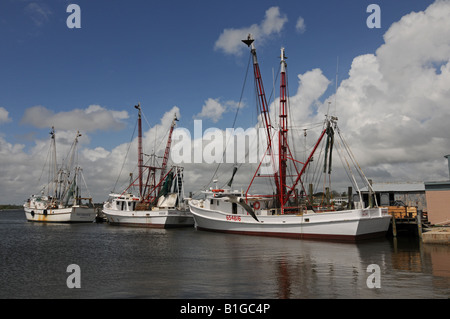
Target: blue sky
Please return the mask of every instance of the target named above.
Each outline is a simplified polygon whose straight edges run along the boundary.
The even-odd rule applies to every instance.
[[[180,107],[188,126],[192,115],[199,113],[204,102],[209,98],[221,98],[225,100],[238,100],[248,57],[243,46],[242,56],[227,55],[213,47],[223,29],[245,27],[262,22],[266,9],[277,5],[288,20],[281,33],[273,35],[261,45],[256,44],[268,88],[272,77],[272,68],[277,68],[279,46],[286,45],[290,68],[298,74],[319,66],[328,78],[334,79],[338,58],[341,79],[346,77],[352,60],[357,55],[372,52],[382,43],[383,30],[405,13],[426,8],[428,1],[378,1],[381,9],[382,29],[368,29],[366,7],[374,1],[140,1],[76,1],[81,9],[81,29],[69,29],[66,25],[68,1],[17,1],[5,0],[0,4],[2,49],[0,57],[2,74],[0,78],[1,97],[0,104],[9,111],[12,122],[0,128],[11,143],[26,143],[25,138],[30,132],[42,137],[42,131],[21,122],[25,109],[37,105],[41,105],[55,112],[67,111],[77,108],[85,109],[92,104],[97,104],[112,110],[124,110],[140,101],[144,108],[151,109],[151,114],[147,114],[151,124],[159,121],[165,111],[176,105]],[[105,132],[97,131],[91,142],[97,145],[114,147]],[[305,19],[305,33],[298,33],[294,27],[299,16]],[[34,2],[38,6],[30,8]]]
[[[133,106],[140,101],[150,126],[158,125],[166,112],[176,106],[181,114],[179,126],[191,129],[195,118],[202,118],[204,127],[231,128],[235,108],[226,107],[239,100],[248,59],[248,50],[244,45],[237,51],[226,51],[219,38],[229,30],[258,29],[261,37],[255,41],[267,94],[271,91],[273,70],[277,71],[280,46],[285,46],[288,59],[291,96],[299,87],[297,76],[318,68],[329,82],[324,93],[315,99],[321,103],[334,94],[337,66],[339,83],[351,77],[349,73],[356,58],[368,54],[374,55],[385,42],[384,36],[393,24],[412,12],[424,11],[435,1],[417,0],[387,1],[383,0],[257,1],[137,1],[69,1],[53,0],[45,1],[3,0],[0,4],[0,134],[3,150],[14,149],[29,158],[37,142],[48,138],[49,122],[38,122],[43,115],[64,120],[54,124],[59,131],[80,130],[86,137],[81,146],[89,151],[100,147],[110,153],[118,146],[129,141],[135,124],[136,116]],[[373,2],[381,7],[381,29],[371,29],[366,26],[367,6]],[[72,2],[81,7],[81,29],[69,29],[66,25],[67,7]],[[224,106],[223,112],[214,116],[200,115],[209,98]],[[236,125],[249,128],[245,114],[251,109],[245,106]],[[446,65],[447,56],[431,60],[439,66]],[[432,175],[445,178],[445,167]],[[299,18],[303,18],[303,28],[296,28]],[[399,163],[402,159],[394,159],[392,163]],[[436,167],[443,163],[439,157]]]

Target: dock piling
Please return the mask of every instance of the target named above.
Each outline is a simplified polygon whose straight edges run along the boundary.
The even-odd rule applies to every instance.
[[[417,217],[416,215],[417,220],[418,234],[418,235],[421,241],[422,239],[422,210],[418,210],[417,213]]]
[[[397,237],[396,219],[394,214],[392,214],[391,222],[392,224],[392,228],[393,236],[396,237]]]

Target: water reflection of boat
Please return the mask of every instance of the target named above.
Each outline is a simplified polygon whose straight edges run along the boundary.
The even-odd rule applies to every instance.
[[[368,271],[368,266],[374,264],[380,267],[381,284],[384,289],[388,289],[387,265],[389,265],[392,257],[392,249],[388,240],[382,239],[362,242],[354,244],[346,243],[335,243],[305,240],[301,241],[287,240],[275,238],[255,238],[249,241],[248,245],[263,245],[267,251],[277,251],[267,256],[255,255],[252,261],[251,266],[258,271],[260,276],[265,278],[264,285],[271,288],[276,298],[283,299],[306,298],[376,298],[381,290],[369,288],[367,284],[368,277],[374,272]],[[257,267],[263,263],[266,267]]]

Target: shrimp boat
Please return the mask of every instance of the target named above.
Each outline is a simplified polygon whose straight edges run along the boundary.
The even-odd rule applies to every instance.
[[[32,222],[79,223],[93,223],[96,217],[96,212],[91,197],[81,197],[80,186],[82,180],[87,188],[82,172],[81,168],[73,163],[76,152],[78,138],[82,134],[77,133],[66,160],[65,164],[58,168],[56,157],[56,141],[54,128],[52,128],[51,135],[51,145],[50,149],[51,159],[49,162],[49,178],[50,182],[44,187],[39,195],[32,195],[23,205],[27,220]]]
[[[326,176],[327,165],[329,175],[331,171],[331,155],[333,147],[335,130],[340,134],[337,126],[337,117],[327,115],[317,142],[313,146],[308,158],[303,163],[295,159],[288,144],[287,81],[286,72],[285,49],[281,48],[279,124],[277,128],[271,123],[254,44],[250,34],[243,42],[251,48],[251,53],[261,121],[263,122],[267,147],[264,156],[270,157],[271,161],[277,163],[269,174],[261,172],[261,161],[246,191],[236,191],[229,189],[216,188],[203,191],[205,199],[190,199],[189,204],[197,229],[239,234],[284,237],[303,239],[319,239],[343,241],[354,241],[360,239],[384,236],[390,224],[390,216],[385,208],[376,207],[376,198],[372,198],[371,202],[375,201],[375,205],[366,206],[362,194],[352,196],[358,199],[339,210],[329,204],[315,204],[312,192],[307,196],[306,188],[312,184],[305,186],[305,171],[312,165],[314,156],[320,145],[327,144],[323,148],[325,153],[323,170]],[[258,177],[270,177],[274,186],[269,194],[250,194],[252,184]],[[234,169],[229,187],[236,171]]]
[[[103,204],[103,212],[109,224],[114,225],[156,228],[165,228],[192,227],[194,223],[193,217],[188,208],[187,201],[184,197],[183,167],[173,166],[168,170],[167,165],[170,152],[172,132],[176,124],[177,119],[175,115],[170,128],[166,147],[162,165],[158,167],[155,165],[144,165],[143,159],[142,138],[141,109],[140,104],[134,107],[138,110],[138,165],[139,175],[136,179],[131,181],[128,187],[121,193],[113,193],[109,195],[109,199]],[[129,191],[134,186],[138,186],[139,190],[139,195],[135,195]],[[156,170],[160,170],[160,176],[158,182],[156,175]]]

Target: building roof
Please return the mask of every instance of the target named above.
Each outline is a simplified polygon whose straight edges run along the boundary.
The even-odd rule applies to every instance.
[[[436,190],[450,190],[450,181],[434,181],[432,182],[425,182],[425,187],[427,191]]]
[[[424,182],[387,182],[385,183],[374,183],[373,182],[372,187],[375,192],[412,192],[425,191],[425,186]],[[367,186],[363,188],[362,187],[361,191],[365,192],[369,191]]]

